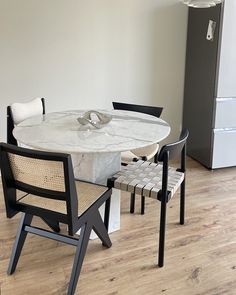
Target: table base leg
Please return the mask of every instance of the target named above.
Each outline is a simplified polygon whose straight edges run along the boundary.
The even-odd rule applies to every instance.
[[[106,185],[107,179],[120,170],[120,161],[121,163],[120,153],[92,153],[90,154],[72,154],[72,159],[74,170],[74,174],[76,179],[83,180],[95,183],[100,184]],[[108,232],[111,233],[120,229],[120,190],[113,189],[112,193],[111,202],[110,213],[109,228]],[[104,218],[104,212],[105,204],[99,210],[102,218]],[[90,238],[93,239],[97,238],[96,234],[92,231]]]

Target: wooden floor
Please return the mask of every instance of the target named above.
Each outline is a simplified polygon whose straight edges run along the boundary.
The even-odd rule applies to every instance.
[[[110,249],[104,249],[98,240],[90,242],[78,285],[76,294],[85,295],[113,295],[117,294],[126,295],[160,294],[169,295],[235,295],[236,291],[236,168],[223,169],[212,172],[207,170],[192,160],[188,160],[187,200],[186,223],[183,227],[178,224],[179,197],[177,193],[168,205],[165,266],[161,269],[155,266],[156,262],[158,232],[159,224],[159,203],[153,200],[147,200],[146,214],[142,217],[138,212],[134,215],[128,214],[129,200],[128,195],[122,195],[121,231],[111,234],[113,245]],[[6,219],[2,195],[0,201],[0,295],[66,294],[75,249],[71,246],[65,245],[29,234],[15,274],[7,277],[6,272],[12,245],[19,220],[19,215],[11,220]],[[37,218],[34,223],[43,225]]]

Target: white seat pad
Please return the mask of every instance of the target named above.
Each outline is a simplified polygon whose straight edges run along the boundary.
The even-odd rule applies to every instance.
[[[147,146],[147,147],[135,149],[130,151],[122,152],[121,155],[121,161],[124,163],[128,163],[132,162],[134,158],[139,159],[143,157],[146,157],[148,161],[149,160],[152,159],[156,154],[158,152],[159,146],[158,144],[154,144]]]
[[[140,148],[132,150],[130,151],[135,155],[137,156],[135,157],[141,157],[146,156],[148,160],[154,157],[157,152],[158,152],[159,146],[156,142],[155,144],[150,145],[143,148]]]

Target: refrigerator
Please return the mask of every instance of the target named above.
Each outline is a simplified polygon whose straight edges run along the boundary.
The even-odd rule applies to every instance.
[[[188,128],[190,133],[187,148],[187,154],[201,163],[208,168],[212,169],[236,166],[236,0],[227,0],[211,8],[203,9],[189,8],[188,23],[186,58],[183,113],[183,127]]]

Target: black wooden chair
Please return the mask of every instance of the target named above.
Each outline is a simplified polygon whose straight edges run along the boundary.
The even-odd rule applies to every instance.
[[[140,194],[144,197],[149,197],[161,202],[160,224],[159,241],[159,255],[158,264],[161,268],[164,264],[164,248],[165,238],[166,216],[166,206],[180,186],[180,224],[184,224],[185,210],[185,193],[186,151],[186,142],[189,133],[188,130],[182,130],[179,141],[163,146],[158,156],[158,164],[145,161],[134,162],[122,167],[123,169],[108,180],[108,186],[128,192]],[[181,160],[180,168],[176,169],[169,166],[169,160],[173,160],[178,158],[182,159]]]
[[[17,106],[19,106],[19,108],[23,108],[22,107],[26,109],[29,108],[25,114],[22,114],[21,119],[24,120],[28,118],[33,115],[40,114],[45,114],[45,99],[43,98],[41,98],[41,104],[43,105],[38,104],[36,110],[32,110],[34,111],[32,115],[31,112],[30,107],[31,102],[34,102],[35,100],[32,101],[27,103],[19,103],[13,104],[13,109],[11,105],[7,107],[7,143],[15,145],[17,145],[17,141],[13,135],[13,130],[16,124],[19,123],[18,121],[14,120],[14,115],[13,113],[17,110]],[[21,112],[21,110],[18,111]]]
[[[33,115],[36,115],[45,114],[45,101],[44,97],[39,99],[35,99],[29,102],[25,103],[15,103],[12,105],[7,107],[7,143],[10,144],[18,146],[18,145],[17,141],[13,135],[13,130],[15,126],[16,125],[20,123],[20,121],[16,120],[14,120],[14,116],[17,117],[16,112],[20,113],[21,120],[23,120],[27,119]],[[48,220],[44,219],[44,222],[52,229],[56,232],[60,232],[60,228],[59,225],[53,224]],[[36,102],[36,110],[35,107],[32,111],[32,107],[34,107],[35,106],[35,102]],[[39,102],[40,99],[40,104]]]
[[[130,151],[124,152],[121,155],[121,161],[126,164],[132,162],[132,161],[136,161],[141,159],[146,161],[151,159],[154,158],[154,162],[157,163],[158,152],[159,148],[159,145],[160,144],[156,143],[151,145],[144,148],[141,148]],[[142,105],[131,104],[118,102],[113,102],[113,108],[118,110],[122,110],[138,112],[143,113],[154,116],[159,118],[160,117],[163,110],[163,107],[146,106]],[[135,209],[135,194],[131,194],[130,207],[130,213],[134,213]],[[141,196],[141,214],[143,215],[145,212],[145,198]]]
[[[9,264],[8,273],[10,276],[15,271],[26,237],[28,233],[51,239],[75,246],[76,251],[71,276],[68,289],[68,295],[74,294],[89,240],[92,228],[101,240],[104,246],[108,248],[112,245],[107,231],[108,227],[109,217],[111,190],[107,187],[84,182],[75,182],[72,165],[71,156],[67,154],[45,152],[22,148],[0,142],[0,162],[7,217],[11,218],[19,212],[23,212],[13,248]],[[30,225],[34,216],[38,216],[51,222],[56,224],[60,222],[68,225],[68,236],[63,235]],[[105,210],[105,218],[103,222],[98,209],[106,201]],[[72,236],[80,229],[80,234],[79,239]]]

